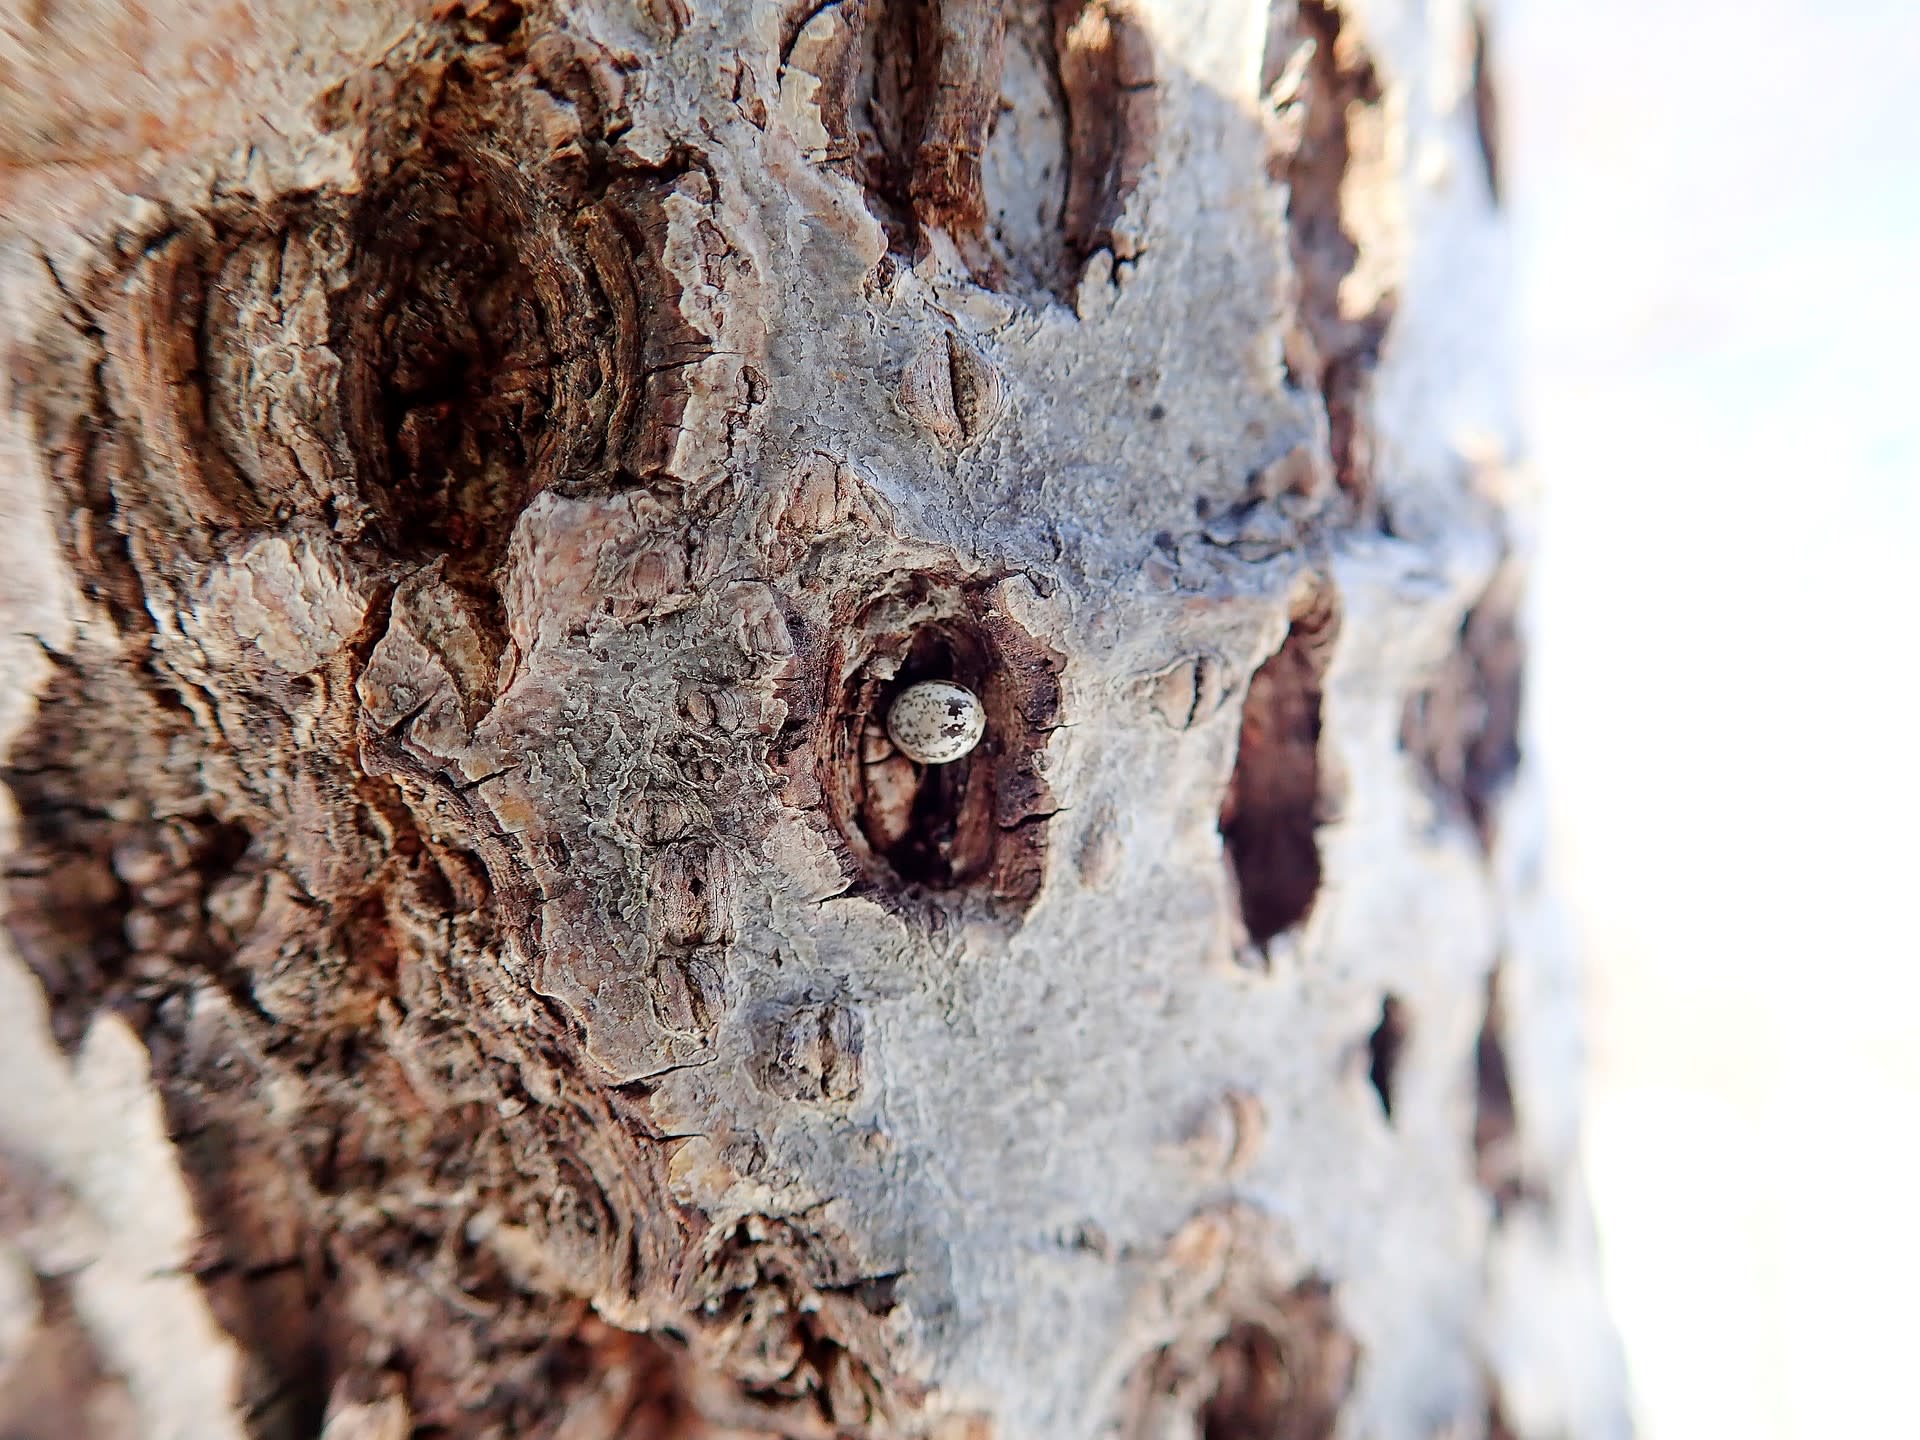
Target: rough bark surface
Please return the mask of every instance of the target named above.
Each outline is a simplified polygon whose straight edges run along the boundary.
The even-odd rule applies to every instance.
[[[5,751],[0,1430],[15,1436],[652,1436],[1603,1437],[1625,1428],[1575,1162],[1577,987],[1539,883],[1540,823],[1517,738],[1526,521],[1502,367],[1489,18],[1458,0],[828,0],[459,0],[294,6],[169,0],[12,8],[0,23],[5,405],[0,417],[0,742]],[[940,769],[894,753],[883,720],[893,695],[923,677],[969,684],[989,715],[981,748]]]

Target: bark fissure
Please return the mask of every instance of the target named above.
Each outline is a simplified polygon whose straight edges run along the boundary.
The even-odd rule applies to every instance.
[[[1311,910],[1319,889],[1321,868],[1317,831],[1324,817],[1320,746],[1323,677],[1338,633],[1338,613],[1329,593],[1318,592],[1296,610],[1282,648],[1256,671],[1248,684],[1236,761],[1220,815],[1220,829],[1231,864],[1247,932],[1258,946],[1301,923]]]
[[[1410,695],[1401,720],[1401,746],[1418,764],[1431,792],[1441,803],[1447,815],[1469,825],[1488,854],[1495,842],[1498,801],[1520,766],[1525,646],[1519,618],[1520,575],[1511,565],[1500,571],[1463,619],[1456,642],[1426,685]]]
[[[1345,194],[1353,164],[1355,115],[1382,102],[1382,84],[1338,0],[1279,0],[1273,7],[1262,75],[1262,91],[1280,116],[1280,131],[1268,164],[1270,178],[1288,185],[1289,244],[1298,290],[1298,324],[1288,335],[1286,363],[1299,382],[1322,396],[1329,427],[1333,472],[1341,491],[1365,506],[1373,489],[1370,429],[1365,416],[1370,375],[1393,317],[1393,301],[1386,295],[1358,307],[1343,301],[1342,288],[1361,256]]]

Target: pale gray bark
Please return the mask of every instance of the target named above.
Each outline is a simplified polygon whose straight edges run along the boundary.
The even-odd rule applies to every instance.
[[[240,7],[167,0],[141,33],[110,7],[42,7],[7,20],[4,490],[0,733],[8,747],[2,1366],[11,1434],[596,1436],[737,1433],[1040,1437],[1619,1436],[1624,1412],[1577,1169],[1578,983],[1540,882],[1542,824],[1516,735],[1527,518],[1502,353],[1502,249],[1483,17],[1461,1],[873,0]],[[930,771],[890,753],[880,721],[891,694],[914,677],[960,679],[987,703],[987,740],[966,762]]]

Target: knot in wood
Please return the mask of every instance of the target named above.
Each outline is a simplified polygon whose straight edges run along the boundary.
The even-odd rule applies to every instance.
[[[949,449],[959,449],[977,442],[998,422],[1005,404],[1004,384],[998,368],[958,337],[946,332],[919,350],[904,368],[898,392],[900,410]]]

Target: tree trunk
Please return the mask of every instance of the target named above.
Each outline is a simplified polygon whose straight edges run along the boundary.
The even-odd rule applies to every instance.
[[[85,3],[15,10],[0,54],[7,335],[0,720],[7,790],[0,1431],[10,1436],[506,1436],[1371,1437],[1620,1435],[1623,1411],[1576,1168],[1577,985],[1540,886],[1541,823],[1517,742],[1525,526],[1501,346],[1501,234],[1485,20],[1463,0],[576,0]],[[965,684],[985,706],[985,740],[953,764],[920,765],[888,740],[893,698],[925,678]]]

